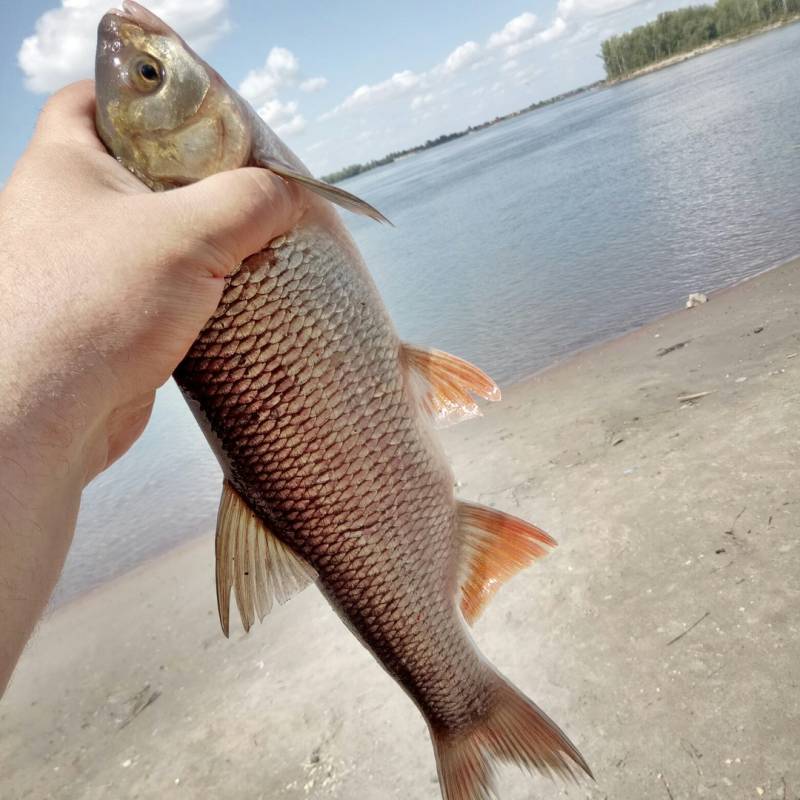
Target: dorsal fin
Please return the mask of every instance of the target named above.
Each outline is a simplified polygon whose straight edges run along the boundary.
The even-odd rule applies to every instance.
[[[461,609],[465,619],[469,624],[473,624],[502,584],[533,561],[547,554],[547,547],[554,547],[558,543],[542,530],[520,519],[491,508],[464,502],[458,502],[458,528],[462,543]]]
[[[230,593],[233,589],[244,629],[248,632],[257,615],[261,621],[271,609],[274,601],[282,604],[316,578],[314,570],[289,547],[274,535],[230,484],[225,480],[218,514],[216,536],[216,583],[219,618],[224,635],[229,636]]]
[[[401,349],[401,359],[407,366],[420,387],[420,402],[424,410],[437,422],[445,425],[452,424],[480,415],[480,410],[472,395],[476,395],[489,401],[499,401],[501,396],[500,390],[493,380],[481,370],[465,360],[439,350],[418,348],[404,343]]]

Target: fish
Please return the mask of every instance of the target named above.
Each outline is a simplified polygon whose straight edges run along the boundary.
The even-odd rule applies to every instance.
[[[342,188],[317,180],[256,112],[158,16],[128,0],[99,22],[96,61],[96,129],[110,153],[154,191],[167,191],[225,170],[248,166],[269,170],[296,187],[304,202],[302,215],[294,227],[245,260],[227,277],[219,306],[173,374],[220,464],[224,475],[215,539],[217,604],[222,631],[229,635],[232,594],[245,630],[310,583],[315,584],[346,625],[406,692],[428,724],[443,800],[481,800],[492,796],[495,766],[500,761],[576,781],[592,771],[568,736],[479,652],[469,629],[503,583],[556,545],[542,529],[501,511],[455,498],[455,481],[433,427],[480,414],[477,399],[499,400],[499,387],[482,370],[454,355],[402,342],[365,264],[334,205],[386,223],[382,212]]]

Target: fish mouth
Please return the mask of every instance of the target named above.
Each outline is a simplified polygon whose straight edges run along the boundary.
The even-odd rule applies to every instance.
[[[157,35],[170,35],[172,31],[160,18],[133,0],[123,0],[122,9],[112,8],[104,16],[101,24],[108,29],[118,27],[120,23],[133,24],[146,33]]]

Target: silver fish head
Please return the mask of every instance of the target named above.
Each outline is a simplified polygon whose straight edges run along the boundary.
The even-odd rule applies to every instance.
[[[98,27],[96,62],[96,127],[105,145],[118,160],[152,188],[164,189],[193,182],[216,172],[245,165],[249,162],[252,136],[249,113],[234,91],[163,21],[137,3],[126,0],[122,10],[112,10],[105,14]]]

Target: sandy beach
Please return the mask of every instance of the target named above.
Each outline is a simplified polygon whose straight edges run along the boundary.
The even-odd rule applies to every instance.
[[[800,798],[800,270],[799,259],[712,297],[707,305],[674,313],[617,340],[589,349],[505,391],[503,403],[488,407],[484,417],[442,432],[462,497],[495,506],[536,522],[559,540],[560,548],[502,589],[474,631],[486,655],[565,728],[593,767],[597,783],[566,786],[504,768],[498,794],[505,800],[558,797],[622,800],[702,798]],[[219,631],[213,584],[213,539],[212,532],[61,608],[39,626],[0,705],[0,795],[2,799],[194,798],[299,800],[303,798],[439,798],[427,728],[413,705],[344,627],[313,587],[278,610],[246,637],[237,625],[228,641]]]

